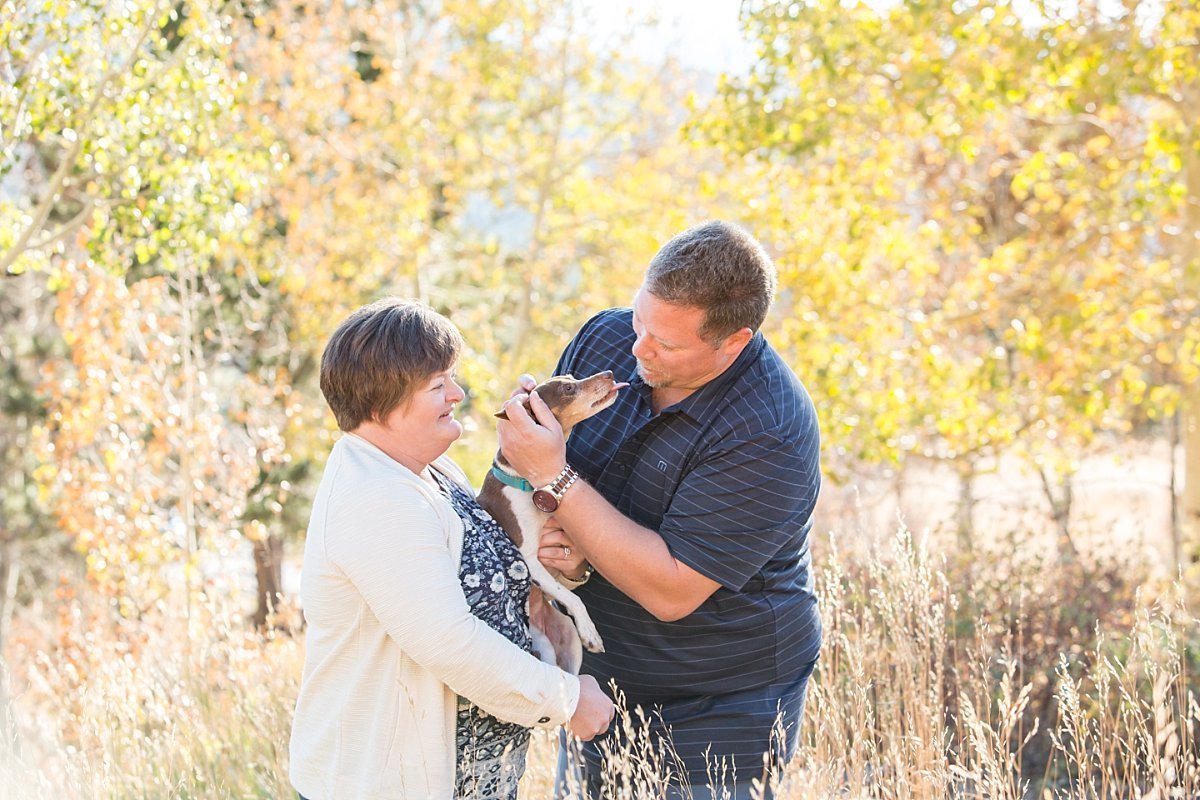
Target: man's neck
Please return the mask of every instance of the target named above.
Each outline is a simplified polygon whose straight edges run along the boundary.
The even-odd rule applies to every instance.
[[[651,389],[650,401],[652,409],[655,414],[660,413],[663,409],[680,402],[698,390],[690,388],[660,387]]]

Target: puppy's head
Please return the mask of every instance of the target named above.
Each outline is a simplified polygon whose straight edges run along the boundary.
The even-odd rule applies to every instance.
[[[577,379],[569,375],[552,377],[534,389],[551,410],[566,434],[578,423],[609,407],[616,400],[619,390],[629,384],[615,382],[611,371],[605,371],[583,379]],[[494,415],[507,420],[505,411],[501,410]],[[528,398],[524,404],[527,411],[533,416]]]

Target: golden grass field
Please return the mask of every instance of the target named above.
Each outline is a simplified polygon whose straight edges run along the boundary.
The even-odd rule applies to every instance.
[[[1197,621],[1185,608],[1182,582],[1108,583],[1101,573],[1047,565],[992,588],[983,581],[964,587],[959,567],[902,531],[869,555],[844,560],[832,538],[817,543],[826,638],[820,665],[810,689],[800,748],[779,785],[779,798],[1195,798],[1200,795],[1200,713],[1195,676]],[[302,636],[248,633],[240,617],[195,604],[190,618],[144,620],[126,631],[88,623],[86,599],[63,594],[60,617],[47,631],[14,633],[8,651],[10,704],[0,776],[0,796],[8,800],[31,798],[282,798],[292,796],[286,777],[288,728],[303,657]],[[535,736],[521,796],[549,798],[556,747],[550,735]],[[629,797],[658,797],[656,765],[641,768]],[[1061,624],[1064,613],[1092,614],[1091,631]]]

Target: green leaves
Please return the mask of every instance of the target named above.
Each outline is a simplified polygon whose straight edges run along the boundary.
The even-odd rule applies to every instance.
[[[48,269],[47,245],[67,243],[80,228],[90,231],[83,239],[92,257],[118,271],[134,260],[145,266],[151,254],[165,250],[203,257],[217,251],[217,234],[234,226],[226,221],[235,201],[254,190],[264,162],[254,149],[229,136],[238,128],[234,106],[239,76],[229,70],[225,50],[227,20],[204,2],[175,7],[158,2],[112,3],[58,1],[42,9],[21,7],[5,22],[17,80],[0,95],[0,116],[15,121],[3,130],[3,166],[10,170],[21,164],[46,182],[5,201],[29,217],[0,251],[0,262],[9,265],[19,259],[42,270]],[[154,241],[158,230],[172,230],[172,236]],[[159,266],[171,270],[173,261],[165,258]]]
[[[913,452],[952,457],[993,453],[1019,439],[1034,450],[1078,447],[1103,430],[1123,430],[1142,409],[1175,402],[1180,360],[1173,358],[1181,333],[1200,326],[1191,297],[1200,293],[1195,276],[1197,220],[1180,225],[1180,210],[1200,201],[1200,169],[1190,176],[1182,154],[1196,148],[1198,127],[1183,123],[1200,109],[1194,78],[1197,53],[1184,54],[1178,18],[1197,19],[1194,3],[1171,3],[1155,26],[1083,7],[1062,19],[1015,19],[1007,4],[901,3],[875,9],[819,0],[810,4],[758,3],[746,7],[743,22],[762,54],[750,77],[723,80],[718,99],[692,122],[692,130],[749,162],[770,163],[773,177],[755,188],[768,196],[748,222],[779,248],[786,316],[806,323],[780,325],[801,374],[819,376],[815,394],[829,401],[824,416],[836,426],[830,441],[848,457],[888,460]],[[1165,322],[1131,335],[1130,313],[1156,315]],[[1162,258],[1163,243],[1188,241],[1190,249]]]
[[[0,263],[6,276],[33,272],[55,291],[87,292],[80,264],[138,292],[161,288],[161,314],[188,316],[192,327],[172,334],[179,363],[193,358],[189,386],[221,436],[242,426],[262,432],[253,514],[276,534],[290,523],[273,510],[302,469],[326,450],[331,427],[312,380],[323,339],[346,310],[386,292],[420,296],[456,319],[471,345],[461,366],[482,419],[521,371],[544,373],[587,311],[628,301],[658,245],[697,220],[717,215],[743,222],[777,255],[781,297],[769,331],[820,401],[836,472],[863,460],[890,462],[913,455],[970,461],[1020,446],[1036,460],[1171,411],[1198,374],[1200,130],[1193,3],[1170,1],[1160,21],[1106,17],[1094,8],[1019,17],[1007,3],[904,2],[881,7],[830,1],[746,3],[743,24],[761,56],[749,75],[721,77],[711,104],[675,64],[647,65],[627,56],[620,36],[598,44],[584,5],[554,0],[340,3],[281,1],[237,9],[215,2],[56,0],[19,6],[0,20],[7,70],[0,92]],[[201,383],[227,367],[247,379],[260,408],[220,407]],[[120,331],[122,370],[148,363],[134,332],[111,319],[89,330]],[[62,394],[60,400],[110,412],[102,397]],[[80,458],[119,472],[82,445]],[[78,366],[54,363],[60,378]]]

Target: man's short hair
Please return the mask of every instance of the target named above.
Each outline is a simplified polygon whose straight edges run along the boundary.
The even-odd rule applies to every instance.
[[[387,415],[409,399],[418,387],[432,375],[449,369],[456,362],[463,346],[461,335],[451,321],[419,301],[389,297],[359,308],[338,326],[324,349],[320,370],[320,388],[341,430],[351,431],[368,421],[382,422]]]
[[[699,334],[706,340],[715,343],[744,327],[756,331],[761,327],[774,297],[776,278],[774,265],[762,246],[741,227],[722,221],[710,221],[689,229],[673,238],[662,247],[652,260],[645,276],[645,287],[654,296],[668,303],[703,309],[706,317]]]

